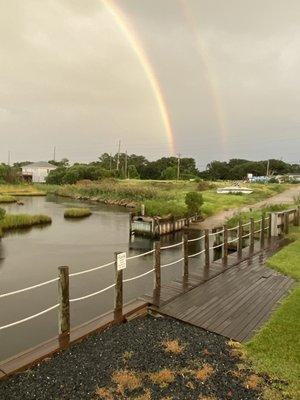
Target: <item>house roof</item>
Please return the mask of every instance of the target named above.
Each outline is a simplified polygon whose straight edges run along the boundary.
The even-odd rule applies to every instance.
[[[42,168],[53,169],[57,168],[56,166],[47,162],[43,161],[38,161],[40,162],[35,162],[27,165],[22,168]]]

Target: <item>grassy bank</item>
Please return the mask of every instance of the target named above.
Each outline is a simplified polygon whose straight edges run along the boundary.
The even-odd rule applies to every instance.
[[[16,229],[27,228],[39,225],[43,225],[50,224],[52,221],[50,217],[45,215],[38,215],[18,214],[7,214],[4,218],[0,223],[0,237],[2,237],[5,232],[10,231]]]
[[[283,380],[288,382],[288,386],[283,385],[283,396],[273,392],[267,394],[267,399],[300,399],[300,342],[299,338],[300,326],[300,228],[293,228],[292,232],[289,236],[293,242],[269,259],[269,267],[294,278],[296,282],[294,290],[289,296],[275,312],[269,321],[261,330],[246,346],[246,350],[254,365],[258,371],[268,373],[275,379]]]
[[[13,203],[17,201],[17,200],[14,196],[8,195],[0,195],[0,204],[4,204]]]
[[[46,190],[41,187],[43,186],[35,186],[30,184],[8,185],[1,185],[0,183],[0,196],[41,196],[46,195]]]
[[[104,181],[72,185],[58,186],[44,186],[44,190],[58,195],[65,196],[77,199],[91,200],[115,204],[125,205],[127,204],[134,205],[139,209],[141,203],[144,203],[146,207],[146,214],[150,216],[161,216],[171,214],[175,216],[184,216],[187,212],[187,208],[185,202],[185,196],[188,192],[195,191],[199,191],[203,194],[204,202],[202,209],[204,216],[212,215],[221,211],[253,204],[285,190],[289,185],[267,184],[268,185],[259,184],[248,184],[255,191],[251,194],[246,196],[238,195],[216,194],[216,187],[227,186],[231,182],[215,182],[211,184],[212,188],[202,191],[201,186],[198,182],[181,181],[151,181],[129,180],[102,180]]]
[[[64,215],[65,218],[81,218],[90,216],[92,213],[90,209],[88,208],[70,208],[65,210]]]

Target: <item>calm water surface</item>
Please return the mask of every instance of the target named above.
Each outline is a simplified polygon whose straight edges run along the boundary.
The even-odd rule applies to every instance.
[[[3,207],[10,213],[48,214],[52,219],[52,225],[8,234],[0,241],[0,294],[26,287],[56,277],[58,266],[65,265],[69,266],[72,273],[113,261],[115,251],[126,251],[128,255],[134,255],[152,249],[153,243],[147,239],[137,239],[131,244],[129,240],[129,217],[127,209],[99,204],[91,205],[93,213],[90,217],[80,220],[65,220],[63,216],[65,208],[72,206],[83,206],[82,202],[53,197],[23,197],[24,206],[14,204]],[[0,359],[2,360],[52,337],[57,334],[57,309],[47,314],[17,326],[0,331]],[[47,286],[6,298],[0,300],[0,326],[13,322],[41,311],[57,303],[57,282]],[[74,327],[113,308],[114,291],[111,289],[102,294],[71,305],[71,322]],[[70,297],[76,298],[99,290],[114,283],[114,266],[79,276],[70,278]],[[138,280],[125,284],[124,295],[127,301],[152,290],[153,281],[152,274]],[[128,261],[125,278],[145,272],[153,267],[153,256],[149,255],[137,260]],[[168,280],[178,278],[181,274],[181,264],[164,269],[162,278]],[[162,263],[181,258],[181,248],[176,248],[163,253]],[[167,242],[180,241],[180,233],[163,239]],[[197,250],[196,246],[192,251]]]

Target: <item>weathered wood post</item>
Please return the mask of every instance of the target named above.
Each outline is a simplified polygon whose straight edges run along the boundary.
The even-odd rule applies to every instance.
[[[272,214],[271,212],[271,237],[278,237],[279,234],[278,229],[278,214],[277,212],[273,212]]]
[[[123,319],[123,269],[119,269],[118,266],[118,255],[122,252],[115,252],[115,297],[114,312],[114,316],[115,322],[121,322]]]
[[[58,268],[59,272],[58,288],[59,304],[58,322],[59,326],[59,343],[61,348],[65,348],[69,345],[70,339],[70,309],[69,286],[69,266],[62,266]]]
[[[268,215],[268,237],[270,241],[272,234],[272,216],[270,212]]]
[[[183,276],[186,277],[188,276],[189,272],[189,266],[188,249],[188,235],[189,234],[185,233],[183,235],[183,243],[184,261]]]
[[[285,212],[284,215],[284,233],[287,234],[289,233],[289,212]]]
[[[261,218],[261,233],[260,237],[261,247],[262,250],[264,248],[265,240],[265,212],[263,212]]]
[[[228,229],[227,225],[224,225],[223,229],[224,231],[223,236],[224,240],[223,247],[223,265],[226,267],[228,264]]]
[[[298,206],[297,209],[295,216],[295,226],[299,226],[300,224],[300,206]]]
[[[252,216],[250,219],[250,246],[249,248],[250,254],[253,254],[254,250],[255,238],[255,226],[254,219]]]
[[[238,259],[240,259],[242,258],[243,242],[243,227],[242,220],[239,220],[238,229],[238,250],[237,248],[238,254]]]
[[[154,279],[153,301],[153,305],[159,306],[160,302],[161,282],[161,245],[160,241],[156,241],[154,245],[155,252]]]
[[[209,229],[205,229],[204,234],[205,235],[204,240],[204,245],[205,253],[204,251],[205,257],[204,274],[204,279],[206,279],[208,277],[209,273],[210,257],[209,250]]]

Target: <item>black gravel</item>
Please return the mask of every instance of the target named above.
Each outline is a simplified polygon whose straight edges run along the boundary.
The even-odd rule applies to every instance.
[[[198,399],[209,395],[212,399],[249,400],[262,398],[259,389],[248,389],[244,383],[252,372],[247,369],[237,376],[231,372],[238,370],[238,366],[241,362],[237,355],[232,355],[232,350],[225,338],[189,325],[167,318],[146,317],[113,327],[104,332],[90,337],[82,342],[27,371],[0,383],[0,400],[7,400],[45,400],[138,399],[185,399]],[[111,379],[113,371],[126,369],[142,376],[143,386],[130,392],[127,388],[121,395],[117,386]],[[147,374],[158,371],[167,368],[177,373],[175,381],[162,387],[152,382]],[[180,355],[166,352],[162,344],[165,340],[177,340],[186,346]],[[209,364],[214,370],[211,376],[204,382],[196,378],[192,371],[200,368],[205,364]],[[112,397],[97,397],[96,393],[97,387],[106,387]],[[149,397],[140,397],[147,392]]]

